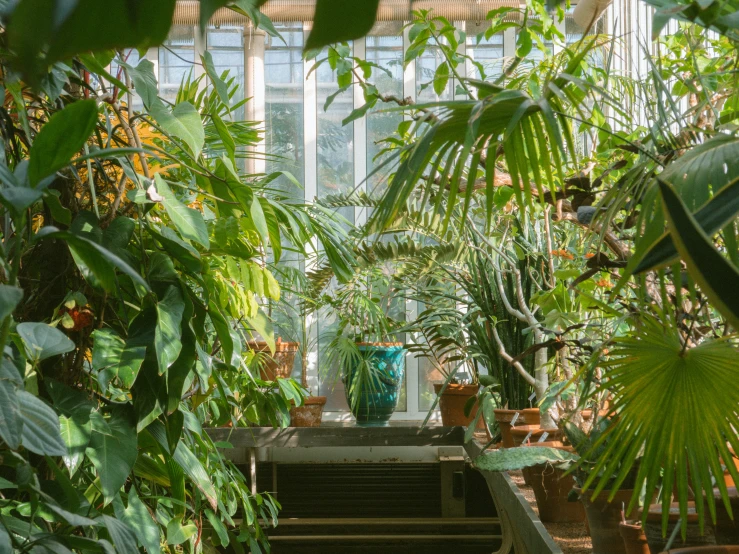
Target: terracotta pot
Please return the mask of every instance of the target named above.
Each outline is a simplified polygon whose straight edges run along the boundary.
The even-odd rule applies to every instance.
[[[529,482],[533,490],[536,499],[540,521],[547,523],[565,523],[584,522],[586,517],[582,503],[568,501],[568,495],[575,485],[572,475],[564,475],[565,471],[549,463],[523,468],[524,480]],[[540,443],[533,443],[529,446],[538,446],[562,449],[571,452],[573,447],[565,446],[559,441],[548,441]]]
[[[546,441],[559,440],[562,436],[562,431],[557,428],[542,428],[538,425],[522,425],[511,428],[511,434],[514,446],[520,446],[528,435],[528,441],[533,445],[538,442],[542,436],[546,431],[547,435]]]
[[[735,487],[736,485],[727,468],[724,472],[724,480],[727,487]],[[727,443],[727,448],[732,455],[734,455],[733,461],[736,468],[739,473],[739,458],[735,454],[731,446]]]
[[[650,552],[646,537],[639,521],[626,521],[619,524],[619,531],[622,537],[626,554],[650,554]]]
[[[541,416],[539,408],[530,408],[521,410],[521,416],[520,425],[540,425],[541,420]]]
[[[275,353],[271,354],[267,343],[263,341],[247,341],[246,349],[265,354],[264,359],[264,363],[260,368],[260,379],[267,381],[273,381],[279,378],[287,379],[291,376],[294,365],[294,360],[299,348],[300,344],[296,342],[283,342],[279,337],[275,344]]]
[[[739,546],[690,546],[686,548],[674,548],[661,553],[664,554],[739,554]]]
[[[671,504],[666,534],[663,538],[662,529],[662,504],[653,504],[649,506],[644,531],[652,554],[657,554],[663,551],[664,546],[680,518],[679,509],[679,503],[675,502]],[[673,544],[677,548],[716,545],[716,539],[714,530],[709,521],[704,522],[704,533],[701,534],[695,502],[688,502],[687,533],[685,542],[683,542],[680,534]]]
[[[519,410],[495,409],[494,412],[496,421],[500,430],[502,438],[502,447],[509,448],[515,447],[513,441],[511,434],[511,429],[512,427],[511,422],[517,413],[521,414]],[[520,414],[517,423],[520,423]]]
[[[627,554],[620,532],[621,515],[622,505],[628,505],[634,490],[618,490],[612,502],[607,502],[611,492],[605,489],[595,499],[591,500],[592,490],[582,495],[580,489],[576,489],[584,506],[593,547],[593,554]]]
[[[479,385],[468,384],[464,385],[459,384],[449,383],[439,398],[439,404],[441,413],[442,423],[445,426],[468,426],[474,419],[477,413],[478,408],[477,401],[473,406],[468,417],[464,413],[464,408],[469,399],[476,396],[479,391]],[[438,397],[444,385],[441,382],[434,384],[435,393]],[[482,431],[486,429],[485,423],[482,417],[478,421],[477,428]]]
[[[719,545],[739,545],[739,494],[736,487],[727,487],[734,519],[732,520],[721,499],[720,493],[718,489],[714,489],[714,496],[716,503],[716,524],[715,529],[716,543]]]
[[[291,427],[319,427],[322,420],[322,412],[327,400],[325,396],[315,397],[311,396],[305,398],[302,406],[294,407],[290,409]]]

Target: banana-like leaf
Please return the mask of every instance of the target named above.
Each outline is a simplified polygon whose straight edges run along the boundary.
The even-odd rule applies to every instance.
[[[732,324],[735,329],[739,329],[739,297],[736,293],[739,288],[739,270],[715,249],[712,241],[700,227],[671,186],[660,181],[660,188],[670,231],[680,256],[686,263],[689,273],[715,308]]]
[[[739,213],[739,177],[721,190],[708,202],[693,215],[696,222],[707,236],[712,236],[733,220]],[[634,270],[635,274],[668,266],[679,259],[678,251],[670,233],[666,232],[647,252]]]
[[[609,488],[611,500],[627,477],[631,477],[637,456],[641,459],[628,512],[638,504],[642,488],[650,498],[660,486],[670,492],[675,484],[682,514],[686,514],[689,485],[697,498],[705,496],[707,503],[696,503],[700,521],[704,521],[706,504],[713,518],[715,511],[712,476],[729,510],[728,495],[724,482],[722,462],[736,480],[739,476],[727,446],[739,447],[737,407],[739,403],[739,388],[731,385],[739,380],[739,348],[735,336],[708,341],[696,346],[685,348],[679,330],[651,316],[643,316],[637,329],[626,336],[615,340],[608,358],[600,363],[605,378],[594,394],[612,394],[611,410],[618,415],[583,457],[594,461],[582,490],[593,489],[593,497]],[[662,508],[669,508],[671,494],[664,494]]]
[[[555,448],[531,446],[532,447],[524,447],[501,449],[486,453],[476,458],[473,462],[477,469],[487,471],[513,471],[536,465],[549,463],[554,464],[562,464],[575,461],[579,458],[576,454]]]

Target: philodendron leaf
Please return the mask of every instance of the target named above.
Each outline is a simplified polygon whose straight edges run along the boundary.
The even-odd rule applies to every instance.
[[[146,351],[146,346],[129,346],[123,338],[110,329],[98,329],[92,333],[93,341],[92,366],[94,370],[98,372],[98,380],[101,387],[105,392],[112,379],[117,377],[123,387],[130,388],[133,384],[145,357]]]
[[[739,329],[739,297],[736,293],[739,288],[739,270],[716,250],[712,241],[700,227],[670,185],[660,180],[659,184],[671,234],[681,258],[685,261],[689,272],[711,303],[731,324],[735,329]]]
[[[197,242],[206,248],[210,246],[206,224],[200,211],[187,207],[177,199],[161,176],[157,173],[155,176],[157,192],[163,197],[162,203],[172,221],[182,236],[187,239]]]
[[[137,457],[137,437],[136,430],[122,413],[114,412],[107,422],[107,429],[103,432],[93,429],[90,441],[90,445],[86,450],[86,454],[97,470],[106,505],[112,501],[126,481],[131,472]]]
[[[157,305],[157,324],[155,330],[154,342],[159,366],[159,375],[163,374],[167,369],[177,358],[182,348],[181,337],[181,324],[185,305],[178,287],[170,286],[167,290],[164,297]]]
[[[579,457],[575,454],[555,448],[531,446],[532,447],[524,447],[501,449],[485,453],[474,460],[474,465],[480,470],[497,472],[519,470],[523,468],[546,463],[557,464],[576,461]]]
[[[9,380],[0,378],[0,437],[13,451],[19,447],[21,440],[22,421],[20,415],[20,410],[17,395],[17,387],[15,383]]]
[[[13,312],[23,296],[23,290],[17,287],[3,284],[0,284],[0,323],[3,320]]]
[[[140,500],[134,487],[132,487],[128,494],[128,507],[122,510],[122,504],[117,505],[118,500],[113,504],[116,511],[116,516],[124,521],[135,533],[139,545],[144,547],[149,554],[158,554],[160,551],[160,534],[158,526],[156,522],[151,516],[144,503]]]
[[[20,324],[15,328],[22,341],[28,358],[33,362],[38,362],[47,358],[74,350],[75,346],[73,342],[61,331],[44,323],[36,322],[25,322]]]
[[[31,186],[35,187],[42,179],[54,173],[68,164],[73,155],[81,149],[92,132],[98,116],[96,101],[91,99],[72,103],[59,112],[55,113],[41,129],[34,141],[30,151],[30,159],[28,171],[28,176]]]
[[[739,177],[721,190],[708,202],[697,211],[693,216],[697,224],[707,236],[712,236],[723,228],[735,218],[739,212]],[[666,232],[657,242],[652,245],[634,270],[635,274],[668,266],[679,259],[678,252],[670,232]]]
[[[116,552],[123,554],[137,554],[138,552],[136,536],[125,522],[110,516],[105,515],[101,516],[107,529],[116,548]]]
[[[83,459],[85,450],[89,444],[91,433],[92,425],[89,419],[85,421],[79,418],[60,416],[61,435],[67,447],[68,453],[62,458],[69,471],[70,475],[74,475],[79,467]]]
[[[60,434],[60,421],[55,411],[41,400],[28,392],[19,390],[17,393],[20,415],[22,419],[22,445],[27,449],[40,455],[63,456],[67,454],[67,448]]]
[[[193,155],[197,158],[202,150],[205,139],[205,134],[202,120],[200,115],[196,108],[189,102],[182,102],[176,105],[172,111],[161,102],[155,102],[150,109],[151,115],[166,132],[184,141],[190,149]]]

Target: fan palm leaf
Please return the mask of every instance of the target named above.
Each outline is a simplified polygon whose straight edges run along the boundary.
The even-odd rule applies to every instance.
[[[735,480],[739,478],[727,445],[738,451],[739,407],[739,389],[733,385],[739,378],[739,348],[735,336],[708,341],[695,346],[686,346],[678,330],[652,316],[644,316],[640,325],[627,336],[617,339],[608,359],[600,365],[605,369],[605,378],[596,393],[609,392],[613,395],[611,409],[617,416],[593,448],[604,447],[582,490],[593,488],[593,497],[612,484],[611,499],[641,455],[634,494],[628,511],[638,504],[640,490],[644,489],[649,500],[661,484],[663,512],[663,532],[666,528],[672,489],[675,484],[685,534],[689,485],[697,498],[705,496],[710,514],[715,519],[714,486],[718,487],[727,510],[731,513],[721,463],[726,466]],[[696,502],[701,525],[705,517],[704,503]]]

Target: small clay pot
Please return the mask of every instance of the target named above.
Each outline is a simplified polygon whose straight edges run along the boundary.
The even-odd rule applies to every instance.
[[[727,487],[727,490],[734,519],[732,520],[722,501],[719,489],[714,489],[714,495],[716,506],[716,524],[715,529],[716,543],[719,545],[739,545],[739,494],[736,487]]]
[[[523,469],[524,480],[528,482],[532,488],[536,499],[540,520],[545,523],[565,523],[584,522],[586,517],[582,503],[568,501],[569,494],[575,485],[572,475],[564,475],[565,471],[551,464],[547,463],[529,467]],[[528,446],[555,448],[571,452],[573,449],[559,441],[547,441],[540,443],[532,443]]]
[[[727,468],[724,472],[724,480],[727,487],[735,487],[736,485],[730,473]],[[727,448],[733,457],[733,463],[739,473],[739,457],[736,456],[731,445],[727,444]]]
[[[291,424],[292,427],[319,427],[322,420],[322,412],[327,400],[326,396],[320,396],[316,397],[310,396],[303,399],[303,405],[291,408],[290,412]]]
[[[576,488],[576,492],[580,495],[580,500],[584,506],[592,542],[593,554],[627,554],[620,532],[621,514],[622,506],[629,504],[634,490],[618,490],[612,502],[608,502],[611,491],[603,490],[595,499],[591,500],[592,491],[588,491],[583,495],[580,490]]]
[[[437,382],[434,386],[435,392],[439,399],[439,403],[442,421],[443,426],[462,426],[467,427],[474,419],[477,413],[479,403],[475,402],[468,417],[464,413],[464,408],[469,399],[476,396],[479,391],[479,385],[469,384],[460,384],[448,383],[440,397],[439,395],[445,384]],[[484,419],[480,417],[477,426],[481,431],[486,429]]]
[[[510,448],[514,447],[513,438],[512,440],[511,431],[512,427],[511,422],[517,413],[519,413],[519,417],[516,423],[520,422],[520,410],[496,409],[494,411],[496,421],[500,430],[502,438],[502,446],[506,448]]]
[[[642,527],[640,521],[626,521],[619,524],[619,531],[622,537],[626,554],[650,554],[648,543]]]
[[[662,504],[653,504],[649,506],[644,531],[652,554],[657,554],[662,552],[667,540],[680,518],[679,503],[671,503],[666,534],[662,534]],[[677,548],[717,545],[714,529],[708,520],[704,521],[704,532],[701,533],[695,502],[688,502],[687,529],[686,539],[684,543],[680,534],[673,544]]]
[[[296,342],[283,342],[279,337],[275,344],[275,351],[272,355],[266,342],[262,341],[247,341],[246,348],[252,351],[265,354],[265,362],[260,368],[260,378],[265,381],[274,381],[278,378],[286,379],[290,378],[293,370],[295,357],[299,349],[300,343]]]
[[[546,432],[547,436],[545,440],[549,441],[558,440],[562,437],[562,431],[557,428],[542,428],[538,425],[522,425],[511,428],[511,434],[514,446],[520,446],[528,436],[528,441],[533,445],[538,442],[542,435]]]
[[[521,413],[521,418],[520,425],[540,425],[541,421],[541,414],[539,408],[528,408],[520,411]]]

